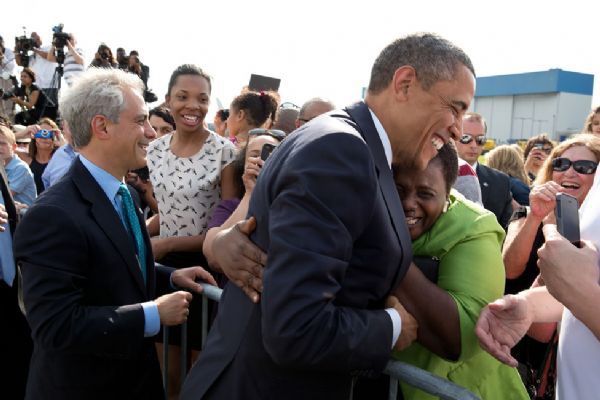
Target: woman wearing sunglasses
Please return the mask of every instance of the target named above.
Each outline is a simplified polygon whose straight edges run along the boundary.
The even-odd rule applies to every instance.
[[[554,213],[556,202],[556,194],[560,192],[574,196],[581,206],[592,186],[600,157],[600,137],[596,135],[580,134],[556,146],[540,169],[530,194],[530,207],[520,207],[514,214],[508,227],[507,235],[503,247],[503,256],[507,279],[505,293],[515,294],[532,286],[539,273],[537,265],[537,251],[544,242],[542,228],[545,223],[556,223]],[[547,344],[525,337],[513,350],[513,354],[518,361],[526,365],[529,372],[537,372],[544,360]],[[543,342],[549,340],[554,330],[552,326],[550,329],[537,329],[537,332],[529,331]]]

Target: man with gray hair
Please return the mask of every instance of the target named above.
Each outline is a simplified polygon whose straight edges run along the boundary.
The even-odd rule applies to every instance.
[[[27,387],[26,399],[99,399],[122,398],[165,399],[153,337],[161,325],[177,325],[187,320],[190,292],[178,291],[154,299],[156,285],[167,288],[170,277],[173,284],[199,292],[202,288],[193,280],[200,278],[216,284],[208,272],[199,267],[181,270],[155,269],[149,240],[140,212],[135,207],[123,179],[128,170],[145,166],[147,145],[156,135],[148,120],[148,111],[143,99],[143,84],[137,76],[115,69],[93,69],[81,75],[80,79],[60,97],[61,113],[71,129],[73,143],[81,153],[64,177],[47,191],[30,209],[17,228],[14,244],[16,261],[21,268],[24,304],[35,347]]]
[[[427,328],[447,321],[432,321],[426,313],[431,307],[431,298],[423,292],[425,278],[413,264],[410,235],[391,171],[391,164],[423,170],[451,138],[458,139],[462,118],[474,96],[474,69],[467,55],[449,41],[432,34],[418,34],[398,39],[384,49],[373,65],[369,89],[365,101],[320,117],[301,127],[281,144],[268,160],[254,189],[248,214],[255,219],[256,229],[249,240],[239,232],[249,232],[252,221],[243,221],[216,236],[213,248],[216,263],[231,279],[225,288],[218,313],[201,356],[184,383],[181,399],[309,399],[387,398],[387,386],[381,382],[360,380],[356,386],[356,377],[373,377],[382,372],[393,349],[402,350],[415,339],[417,326],[410,310],[419,322],[420,344],[446,343],[446,337]],[[242,278],[232,276],[233,264],[246,270]],[[389,292],[396,288],[406,308]]]

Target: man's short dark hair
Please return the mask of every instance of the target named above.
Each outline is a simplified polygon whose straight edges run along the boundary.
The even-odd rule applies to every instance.
[[[452,80],[457,67],[460,63],[465,66],[475,75],[474,68],[469,58],[464,51],[447,40],[434,34],[428,33],[421,33],[407,36],[396,40],[383,49],[373,65],[368,90],[374,94],[379,93],[389,85],[396,70],[403,66],[411,66],[415,69],[417,77],[424,90],[428,90],[435,83],[441,80]]]
[[[172,126],[173,130],[177,129],[176,128],[176,125],[173,117],[171,114],[169,109],[165,107],[160,106],[154,108],[149,111],[149,117],[156,116],[161,118],[166,122]]]

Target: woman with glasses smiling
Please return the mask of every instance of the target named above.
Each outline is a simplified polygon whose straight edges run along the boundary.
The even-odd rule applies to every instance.
[[[589,134],[580,134],[556,146],[540,169],[530,194],[530,207],[521,207],[514,213],[508,228],[506,239],[503,246],[503,256],[507,278],[505,294],[515,294],[532,286],[539,273],[537,250],[544,244],[543,225],[547,223],[556,224],[554,213],[557,192],[565,193],[575,197],[579,205],[583,203],[593,183],[600,156],[600,137]],[[528,372],[534,376],[544,360],[547,344],[525,337],[513,350],[513,356],[521,363],[525,365]],[[550,328],[538,326],[530,333],[543,342],[549,341],[554,331],[554,323]]]

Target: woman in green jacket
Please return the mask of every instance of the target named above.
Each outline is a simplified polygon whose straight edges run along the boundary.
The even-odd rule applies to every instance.
[[[446,144],[424,171],[400,169],[394,171],[396,183],[413,243],[413,251],[417,266],[421,257],[438,261],[437,284],[429,281],[419,286],[419,290],[426,293],[428,304],[405,304],[407,310],[413,314],[419,323],[419,335],[417,341],[407,349],[393,355],[396,359],[412,364],[467,388],[483,399],[528,399],[527,393],[516,370],[499,362],[480,348],[474,330],[481,308],[504,293],[505,274],[501,251],[504,232],[492,213],[467,200],[451,188],[456,179],[458,162],[456,152],[451,144]],[[408,385],[400,384],[405,399],[433,399],[433,397]],[[395,293],[403,304],[408,289],[402,285]]]

